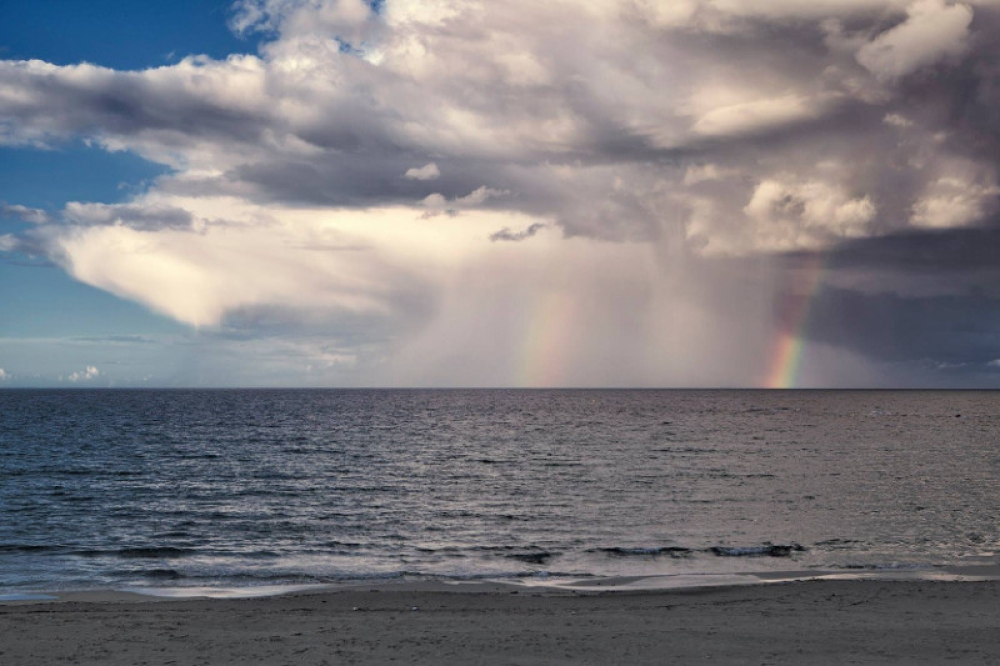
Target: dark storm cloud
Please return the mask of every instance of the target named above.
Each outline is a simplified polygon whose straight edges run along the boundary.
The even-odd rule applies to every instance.
[[[998,369],[988,364],[1000,358],[1000,227],[926,232],[912,232],[852,241],[821,255],[801,255],[785,257],[786,287],[776,293],[774,316],[780,327],[790,332],[798,326],[793,313],[804,306],[809,316],[798,332],[811,340],[854,351],[874,360],[897,363],[921,363],[953,373]],[[802,265],[823,266],[825,285],[814,295],[797,293],[802,286]]]
[[[546,85],[511,86],[496,63],[472,60],[484,69],[479,79],[459,70],[420,83],[335,50],[325,56],[334,75],[314,88],[286,85],[260,60],[250,57],[226,63],[192,59],[177,68],[121,73],[95,67],[57,68],[37,63],[3,63],[2,81],[19,94],[0,108],[17,141],[83,131],[120,143],[141,135],[145,153],[169,159],[170,150],[197,149],[193,144],[206,139],[221,143],[219,156],[230,154],[227,178],[214,181],[251,185],[260,199],[305,205],[368,205],[412,201],[435,191],[454,199],[482,185],[513,191],[505,206],[554,216],[571,234],[615,238],[655,237],[656,223],[633,224],[628,218],[648,216],[641,205],[618,203],[605,214],[588,214],[611,195],[607,187],[594,187],[588,168],[616,166],[626,181],[652,180],[657,172],[704,160],[741,169],[744,178],[760,179],[779,168],[807,174],[823,156],[854,160],[856,153],[877,150],[881,158],[857,160],[857,171],[839,177],[855,190],[870,189],[880,214],[872,229],[899,228],[929,175],[886,167],[888,161],[906,158],[908,149],[882,118],[896,108],[928,116],[922,133],[949,132],[985,137],[996,135],[993,72],[997,52],[989,37],[996,25],[996,11],[976,6],[968,55],[956,65],[953,58],[888,82],[875,82],[855,56],[864,41],[906,23],[906,13],[859,2],[802,12],[768,2],[752,9],[719,9],[707,2],[681,23],[646,28],[638,20],[624,28],[635,41],[629,45],[600,44],[597,51],[583,50],[539,27],[519,36],[549,70]],[[355,30],[381,22],[375,14],[351,18],[344,10],[319,12],[310,24],[308,6],[294,3],[240,3],[241,28],[265,25],[285,39]],[[441,144],[438,138],[449,129],[433,96],[480,116],[497,128],[529,120],[540,125],[557,118],[573,124],[572,142],[514,135],[511,145]],[[681,102],[708,82],[749,102],[747,108],[686,109]],[[445,55],[473,53],[477,45],[455,25],[428,33]],[[425,160],[437,160],[444,174],[431,191],[398,175]],[[518,183],[515,171],[539,165],[582,167],[575,181],[548,179],[543,169]],[[957,154],[990,157],[990,150],[958,136],[945,147]],[[839,21],[838,36],[859,42],[851,51],[830,47],[830,16]],[[748,201],[744,186],[719,203],[738,212]],[[752,104],[789,95],[790,111]],[[492,30],[503,31],[513,20],[502,13]],[[869,176],[888,171],[884,185]],[[627,84],[629,96],[608,92]],[[476,24],[482,38],[493,34]],[[240,152],[243,144],[258,154]]]
[[[1000,298],[975,291],[966,294],[918,298],[905,298],[893,293],[868,294],[840,289],[824,289],[813,302],[806,328],[811,339],[860,352],[869,358],[896,362],[929,361],[941,364],[967,364],[983,367],[1000,356]]]
[[[298,205],[361,207],[395,204],[413,205],[436,192],[450,200],[467,195],[485,182],[506,183],[510,180],[494,165],[473,161],[440,161],[442,174],[434,180],[405,179],[401,176],[409,166],[422,160],[405,154],[385,154],[381,156],[364,155],[357,158],[333,155],[307,160],[265,162],[242,165],[227,173],[223,178],[232,183],[251,183],[255,189],[255,196],[261,201],[272,201]]]
[[[964,229],[901,233],[888,236],[846,242],[827,253],[829,265],[835,269],[881,269],[895,272],[915,274],[933,272],[954,274],[975,273],[982,271],[1000,271],[1000,220],[992,219],[989,227]]]
[[[514,232],[507,228],[504,228],[490,235],[489,239],[494,242],[501,241],[516,242],[525,240],[534,236],[539,231],[547,225],[540,223],[536,223],[519,232]]]
[[[813,300],[806,329],[810,339],[859,352],[870,358],[895,362],[922,362],[955,372],[987,369],[1000,355],[1000,223],[996,214],[999,191],[996,185],[1000,140],[1000,45],[995,38],[1000,19],[994,8],[977,7],[971,29],[974,35],[960,62],[943,63],[897,81],[890,99],[875,108],[886,112],[882,133],[869,123],[867,137],[868,152],[857,150],[856,172],[869,187],[880,207],[876,228],[887,234],[846,240],[823,252],[830,285]]]
[[[86,64],[62,68],[35,61],[0,61],[0,81],[18,95],[5,99],[0,109],[0,116],[7,125],[15,128],[13,139],[44,141],[77,133],[100,136],[128,137],[146,133],[169,132],[177,142],[183,136],[185,142],[212,137],[240,141],[257,141],[269,114],[262,110],[244,108],[223,91],[207,95],[205,88],[192,87],[189,76],[166,68],[141,72],[120,72]],[[187,60],[183,66],[196,77],[206,60]]]
[[[161,205],[113,204],[100,204],[92,203],[86,204],[71,202],[63,209],[61,217],[64,223],[81,226],[95,226],[118,225],[138,230],[156,230],[163,229],[190,230],[195,222],[194,216],[188,211],[177,207]]]

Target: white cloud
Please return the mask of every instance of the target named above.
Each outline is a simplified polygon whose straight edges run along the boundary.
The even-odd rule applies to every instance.
[[[759,183],[744,211],[755,224],[752,232],[755,246],[759,249],[774,251],[822,248],[835,239],[856,238],[865,235],[867,225],[875,216],[876,208],[868,196],[851,197],[844,189],[823,181],[802,181],[789,177],[779,179],[768,179]]]
[[[490,199],[504,196],[510,194],[509,191],[481,186],[466,195],[449,200],[439,193],[433,193],[424,198],[420,203],[429,210],[429,214],[438,214],[443,213],[456,214],[460,210],[477,207],[481,205]]]
[[[0,381],[1,381],[9,379],[10,375],[2,368],[0,368]]]
[[[312,311],[330,316],[391,319],[402,316],[432,290],[438,273],[467,260],[477,246],[486,247],[488,233],[511,220],[509,214],[470,213],[461,220],[422,220],[419,209],[395,208],[361,211],[247,206],[231,202],[229,225],[209,227],[199,233],[174,229],[139,230],[120,225],[80,227],[51,239],[68,272],[79,280],[135,301],[196,327],[218,327],[229,313],[265,308],[280,308],[299,313]],[[175,204],[192,207],[194,214],[210,214],[201,199],[176,199]],[[254,223],[263,217],[273,221],[269,224]]]
[[[708,0],[700,3],[734,15],[755,16],[777,18],[786,18],[790,17],[819,19],[824,17],[848,15],[856,13],[884,10],[905,5],[908,0],[813,0],[809,2],[801,2],[797,0],[758,0],[754,2],[746,2],[742,0]]]
[[[948,58],[958,56],[965,52],[973,15],[972,9],[966,4],[947,4],[942,0],[919,0],[908,7],[906,21],[888,30],[860,48],[857,54],[858,62],[877,76],[889,78],[904,76]]]
[[[913,121],[898,113],[889,113],[883,118],[883,122],[889,125],[900,128],[907,128],[913,126]]]
[[[477,206],[492,198],[501,197],[509,193],[508,191],[504,191],[484,186],[481,186],[467,195],[456,199],[456,203],[466,206]]]
[[[100,376],[101,374],[98,368],[92,365],[87,367],[83,370],[74,372],[68,377],[69,381],[73,382],[86,381],[94,379]]]
[[[235,13],[230,23],[231,27],[239,33],[277,30],[287,37],[300,37],[313,34],[326,35],[332,34],[351,42],[365,36],[365,27],[370,25],[375,16],[372,7],[363,0],[338,0],[334,2],[299,2],[287,0],[237,0],[233,5]]]
[[[722,179],[690,179],[687,191],[677,196],[676,204],[689,211],[685,237],[702,254],[716,256],[745,256],[760,252],[782,252],[829,249],[841,241],[868,236],[878,212],[875,200],[865,192],[852,192],[844,182],[849,173],[844,163],[822,162],[804,167],[802,175],[780,172],[754,182],[750,173],[737,173]]]
[[[417,180],[433,180],[439,178],[441,174],[439,168],[433,161],[423,166],[411,168],[406,171],[404,177],[408,179]]]
[[[981,221],[985,215],[996,210],[997,206],[996,198],[1000,193],[1000,188],[994,185],[985,185],[954,177],[943,177],[929,184],[921,198],[914,204],[910,221],[915,227],[942,229],[965,227]]]
[[[783,97],[743,102],[712,109],[699,117],[694,124],[692,129],[696,134],[711,137],[746,134],[763,131],[818,117],[822,111],[822,104],[817,100],[797,95],[789,95]]]
[[[738,171],[722,168],[715,164],[710,163],[702,165],[694,165],[687,167],[683,180],[683,184],[688,186],[710,181],[717,181],[737,175]]]

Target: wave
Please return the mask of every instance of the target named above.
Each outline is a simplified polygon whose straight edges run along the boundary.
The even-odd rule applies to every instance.
[[[641,556],[650,557],[654,557],[667,556],[673,558],[689,557],[693,551],[689,548],[670,546],[665,547],[610,547],[591,549],[587,550],[588,553],[602,553],[610,556],[619,557]]]
[[[848,570],[891,571],[901,571],[918,570],[935,568],[933,564],[923,563],[893,562],[884,562],[880,563],[850,563],[832,566],[831,568]]]
[[[169,580],[173,581],[180,580],[184,577],[180,572],[174,569],[164,568],[157,568],[139,572],[143,577],[154,580]]]
[[[112,550],[86,549],[71,551],[72,556],[93,557],[116,556],[124,558],[146,559],[163,558],[179,558],[196,554],[200,551],[189,548],[167,547],[133,547]]]
[[[701,549],[697,549],[675,546],[632,547],[609,547],[589,549],[587,553],[598,553],[613,557],[653,557],[687,558],[699,553],[714,555],[720,557],[789,557],[794,553],[805,552],[806,548],[796,543],[788,544],[776,544],[765,542],[764,544],[751,546],[713,546]]]
[[[486,554],[533,563],[542,563],[563,553],[551,551],[531,546],[499,545],[482,545],[480,546],[466,546],[416,547],[415,550],[420,553],[456,557],[464,557],[472,555]]]
[[[175,558],[188,556],[197,553],[196,549],[172,547],[137,547],[135,548],[126,548],[118,550],[116,554],[122,557],[129,558]]]
[[[0,544],[0,554],[5,553],[26,553],[55,552],[65,549],[61,546],[43,545],[31,544]]]
[[[513,553],[505,555],[506,558],[515,560],[530,564],[544,565],[559,554],[546,551],[540,552]]]
[[[738,546],[734,547],[724,546],[715,546],[708,549],[708,551],[717,556],[724,557],[790,557],[793,553],[800,552],[804,552],[806,548],[798,544],[793,543],[787,545],[766,543],[758,546]]]

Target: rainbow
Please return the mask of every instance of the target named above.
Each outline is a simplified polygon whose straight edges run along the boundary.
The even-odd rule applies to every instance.
[[[566,381],[565,370],[569,367],[570,342],[573,338],[573,327],[580,304],[565,290],[537,292],[532,298],[532,302],[522,312],[524,317],[520,329],[522,333],[517,354],[518,362],[515,369],[514,385],[520,387],[550,387],[563,385]]]
[[[767,388],[793,388],[797,385],[805,352],[805,336],[809,321],[810,307],[822,286],[826,268],[822,256],[817,254],[803,259],[797,270],[790,271],[790,276],[794,281],[794,287],[785,294],[779,310],[777,326],[778,332],[770,357],[771,361],[763,385]]]

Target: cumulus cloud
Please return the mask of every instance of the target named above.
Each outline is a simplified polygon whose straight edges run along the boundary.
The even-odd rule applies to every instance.
[[[867,224],[875,217],[876,209],[868,196],[852,197],[842,190],[820,181],[801,181],[788,177],[781,179],[770,179],[760,182],[743,212],[756,223],[753,232],[755,247],[778,251],[822,247],[828,244],[831,238],[851,238],[865,235]]]
[[[10,378],[10,375],[2,368],[0,368],[0,381],[2,381],[6,380]]]
[[[261,39],[258,52],[217,60],[198,56],[160,68],[127,72],[83,64],[62,66],[36,61],[0,61],[0,145],[51,147],[78,136],[110,151],[130,151],[171,168],[144,192],[121,204],[74,202],[53,213],[5,203],[2,215],[35,223],[31,229],[0,237],[0,250],[41,252],[76,279],[139,303],[195,328],[335,339],[334,357],[426,370],[435,331],[455,354],[485,352],[482,334],[455,335],[455,329],[502,331],[490,309],[514,308],[485,295],[530,271],[538,285],[503,292],[538,297],[581,325],[574,361],[595,368],[597,352],[633,335],[602,322],[596,303],[627,319],[625,304],[655,313],[635,325],[649,336],[631,348],[658,355],[657,333],[704,353],[698,360],[751,385],[774,323],[772,299],[780,297],[784,254],[819,253],[838,260],[827,279],[866,295],[919,280],[897,257],[884,270],[843,258],[881,256],[888,238],[898,253],[917,252],[899,238],[990,229],[996,224],[996,151],[1000,146],[999,10],[995,2],[836,0],[743,2],[721,0],[507,3],[332,0],[239,0],[230,19],[234,31]],[[740,325],[764,346],[755,350],[708,335],[706,328],[731,322],[730,292],[740,294]],[[481,373],[502,381],[502,362],[513,363],[518,331],[510,330],[496,367],[482,360]],[[952,269],[947,278],[956,291],[985,278]],[[689,370],[664,357],[661,383],[672,383]],[[864,346],[846,333],[820,342],[850,350]],[[613,368],[647,368],[629,360],[576,380],[614,376]],[[830,312],[854,305],[844,297],[825,302]],[[477,364],[440,361],[458,373]],[[687,324],[669,319],[672,301]]]
[[[405,178],[413,180],[433,180],[439,178],[441,174],[438,167],[435,163],[431,162],[421,167],[416,167],[408,169],[405,173]]]
[[[881,77],[897,77],[906,75],[945,59],[959,56],[966,51],[970,25],[973,18],[973,8],[963,4],[947,4],[942,0],[919,0],[908,7],[906,21],[882,33],[859,49],[856,59],[868,70]]]
[[[441,226],[429,230],[414,224],[392,224],[393,213],[388,211],[340,216],[336,221],[304,211],[271,211],[282,220],[260,226],[252,217],[231,219],[232,224],[208,228],[200,233],[175,229],[142,230],[120,225],[78,227],[50,238],[54,253],[75,278],[119,295],[145,303],[151,308],[196,327],[218,326],[227,314],[270,306],[355,316],[391,317],[420,288],[421,278],[393,255],[401,250],[388,241],[402,243],[404,234],[410,237],[409,247],[416,251]],[[461,237],[437,239],[443,246],[461,247]],[[230,215],[239,215],[239,205],[232,204]],[[406,212],[394,213],[407,221]]]
[[[102,374],[97,367],[92,365],[87,367],[83,370],[74,372],[68,376],[68,380],[72,382],[88,381],[98,377]]]
[[[955,178],[945,177],[930,183],[926,189],[924,195],[914,205],[911,220],[914,226],[935,229],[943,229],[966,226],[981,220],[986,212],[991,212],[996,209],[996,199],[1000,192],[1000,188],[971,183]]]

